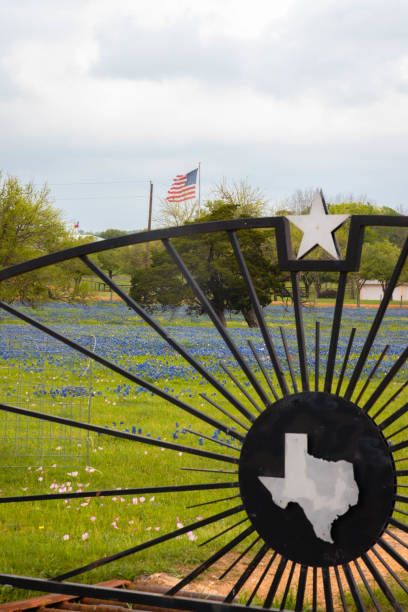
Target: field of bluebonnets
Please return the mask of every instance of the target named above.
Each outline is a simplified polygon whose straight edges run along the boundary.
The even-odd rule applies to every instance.
[[[132,486],[235,481],[237,475],[184,470],[190,468],[231,470],[230,465],[184,453],[91,433],[89,459],[72,459],[70,466],[59,442],[60,429],[55,425],[55,446],[52,429],[50,435],[52,452],[29,465],[1,470],[0,496],[58,492],[67,493],[66,498],[56,501],[0,504],[1,541],[0,566],[3,572],[50,577],[103,556],[111,554],[238,504],[237,499],[208,506],[198,505],[235,494],[222,491],[130,496],[120,490]],[[44,305],[34,311],[35,317],[81,343],[88,345],[90,336],[96,338],[96,352],[221,421],[228,420],[200,396],[202,392],[239,417],[221,396],[125,305],[101,302],[92,305],[58,304]],[[224,434],[98,364],[94,364],[90,381],[91,401],[91,422],[107,428],[132,432],[237,456],[237,451],[221,447],[208,440],[188,433],[190,429],[225,442],[231,442]],[[60,400],[88,394],[89,389],[79,374],[76,381],[72,350],[52,341],[44,354],[31,340],[37,338],[39,348],[44,337],[42,333],[6,315],[0,315],[0,377],[9,377],[7,391],[3,390],[2,401],[13,405],[18,395],[17,364],[30,378],[33,387],[24,404],[32,410],[52,411]],[[233,522],[211,525],[101,567],[75,579],[95,582],[112,577],[133,578],[137,575],[160,571],[179,572],[205,558],[227,540],[231,533],[204,546],[199,545]],[[233,386],[219,365],[220,360],[229,367],[249,391],[249,384],[240,372],[224,343],[208,319],[190,317],[180,309],[172,312],[156,312],[155,316],[172,336],[232,391]],[[364,370],[362,383],[372,369],[385,345],[391,346],[365,393],[367,398],[408,343],[408,309],[391,308],[385,317]],[[344,385],[356,361],[376,310],[371,308],[344,308],[336,370],[340,371],[351,327],[358,328]],[[321,323],[321,373],[327,355],[333,307],[304,308],[307,353],[311,373],[314,368],[315,320]],[[299,379],[295,331],[292,308],[276,305],[264,310],[281,361],[286,362],[279,331],[281,325],[286,331],[294,369]],[[248,328],[242,318],[234,315],[228,319],[228,330],[261,381],[261,374],[246,342],[252,339],[272,377],[260,331]],[[117,495],[92,498],[69,499],[70,491],[103,489],[117,489]],[[52,380],[36,385],[36,375],[45,365],[53,372]],[[404,367],[383,397],[388,398],[407,377]],[[76,418],[67,401],[62,415]],[[33,419],[27,419],[26,439],[31,427],[36,431]],[[249,407],[247,399],[235,388],[234,393]],[[0,433],[0,445],[8,443]],[[238,513],[234,522],[245,516]],[[397,402],[403,405],[403,393]]]

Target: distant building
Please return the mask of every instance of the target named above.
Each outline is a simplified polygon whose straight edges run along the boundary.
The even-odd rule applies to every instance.
[[[376,280],[367,280],[360,290],[360,300],[381,300],[384,294],[382,286],[380,282]],[[392,300],[397,301],[408,301],[408,283],[402,283],[395,288],[392,296]]]
[[[99,236],[98,236],[91,234],[81,234],[80,233],[79,238],[88,238],[93,240],[91,241],[100,241],[104,239]]]

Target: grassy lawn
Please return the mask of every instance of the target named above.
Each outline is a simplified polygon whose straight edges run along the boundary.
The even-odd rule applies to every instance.
[[[89,460],[86,455],[87,435],[72,436],[60,425],[48,425],[42,443],[43,455],[38,450],[38,420],[26,418],[24,434],[17,419],[8,418],[8,437],[0,435],[0,452],[3,468],[0,472],[1,496],[61,492],[67,492],[66,498],[56,501],[0,504],[0,525],[1,533],[0,566],[4,573],[51,577],[100,558],[126,549],[239,504],[239,498],[208,505],[197,505],[238,494],[238,489],[138,495],[126,495],[121,488],[236,481],[237,475],[183,470],[189,468],[235,470],[234,464],[91,433],[89,437]],[[241,445],[212,427],[97,364],[93,366],[91,380],[85,359],[78,365],[71,351],[62,353],[58,342],[49,341],[44,355],[41,334],[9,318],[0,321],[0,391],[1,401],[74,418],[86,419],[88,396],[77,390],[91,385],[91,422],[106,428],[132,432],[236,457],[239,453],[188,433],[189,429]],[[114,303],[85,306],[56,305],[39,309],[34,315],[87,346],[94,337],[97,352],[194,407],[226,424],[228,419],[199,395],[205,393],[238,418],[245,420],[233,407],[129,310]],[[241,525],[204,546],[199,545],[247,515],[242,511],[228,518],[75,577],[75,581],[95,582],[114,577],[131,578],[163,570],[180,576],[190,567],[205,559],[242,530]],[[156,314],[164,327],[182,344],[250,410],[255,411],[247,399],[233,384],[218,365],[222,359],[248,390],[249,385],[208,320],[191,318],[180,312]],[[362,406],[407,344],[408,311],[393,309],[385,319],[364,371],[355,396],[387,343],[391,346],[361,400]],[[351,308],[345,310],[339,346],[336,371],[338,376],[351,328],[356,325],[358,331],[343,387],[344,391],[375,311]],[[333,308],[306,308],[305,327],[311,382],[314,374],[314,332],[316,319],[321,322],[321,374],[327,354]],[[286,330],[296,375],[299,381],[293,312],[278,305],[267,309],[267,320],[281,360],[286,365],[279,328]],[[264,385],[262,376],[247,346],[248,339],[257,346],[276,387],[276,379],[268,365],[260,332],[247,327],[242,319],[234,315],[228,321],[228,330]],[[68,492],[81,490],[118,489],[115,495],[91,498],[70,499]],[[11,435],[13,427],[20,427],[20,453],[28,455],[17,468],[5,467],[15,462],[15,436]],[[378,408],[397,390],[406,378],[407,369],[403,369],[378,402]],[[407,400],[407,395],[404,391],[383,413],[384,417]],[[388,434],[408,424],[408,418],[404,416],[387,430]],[[3,600],[21,597],[21,593],[3,588]],[[28,388],[32,389],[16,403],[19,387]],[[403,432],[392,439],[394,443],[404,439]],[[398,520],[405,520],[402,514],[394,514]],[[237,432],[246,433],[237,424]],[[262,402],[252,393],[260,407]]]

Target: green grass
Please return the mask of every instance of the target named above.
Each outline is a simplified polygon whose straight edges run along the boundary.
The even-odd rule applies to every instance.
[[[97,558],[123,550],[177,528],[177,516],[184,525],[238,504],[240,499],[189,510],[185,506],[236,494],[234,490],[227,489],[209,493],[175,494],[145,495],[145,502],[133,504],[133,496],[118,495],[113,498],[83,500],[39,502],[0,505],[1,544],[0,561],[3,572],[50,577]],[[90,467],[96,471],[86,471],[85,466],[79,467],[77,476],[68,476],[72,469],[59,467],[58,458],[52,458],[57,467],[2,469],[0,486],[3,496],[54,492],[50,485],[70,482],[75,491],[81,482],[84,490],[108,489],[162,485],[236,480],[236,476],[181,471],[181,467],[215,468],[214,462],[203,458],[121,440],[107,436],[91,434]],[[93,403],[92,422],[103,426],[122,420],[121,430],[135,423],[146,433],[169,440],[175,431],[175,414],[181,425],[212,434],[212,430],[190,415],[184,415],[162,401],[143,393],[136,399],[113,398]],[[183,568],[204,560],[212,548],[217,547],[227,540],[220,538],[213,546],[199,548],[196,542],[185,535],[139,554],[131,556],[83,575],[78,580],[97,582],[114,576],[130,578],[159,571],[168,571],[181,575]],[[211,537],[231,523],[226,519],[219,524],[202,528],[200,535],[201,541]],[[100,376],[95,385],[109,383],[113,386],[121,381],[120,377],[100,370]],[[196,437],[181,434],[179,442],[184,445],[197,446]],[[172,388],[182,398],[184,386],[182,381],[172,381]],[[221,463],[215,467],[234,469],[233,464]],[[208,443],[207,448],[218,451],[217,445]],[[211,407],[207,412],[219,417]],[[89,538],[81,539],[86,532]],[[236,520],[244,517],[241,512]]]
[[[43,469],[27,465],[17,469],[3,469],[0,473],[1,496],[54,492],[54,485],[93,490],[118,488],[117,496],[89,499],[68,500],[6,504],[0,504],[0,527],[1,531],[0,566],[4,573],[38,576],[49,578],[104,556],[113,554],[176,529],[178,521],[185,525],[239,504],[239,499],[195,508],[187,507],[235,494],[234,490],[175,494],[145,495],[145,500],[134,504],[133,498],[122,494],[119,488],[206,482],[235,481],[235,475],[182,471],[183,467],[234,469],[232,464],[218,463],[202,458],[113,438],[109,436],[90,434],[90,470],[84,464],[62,467],[63,456],[58,457],[57,444],[53,449],[53,457],[41,463]],[[176,421],[183,426],[212,436],[213,428],[146,392],[126,399],[106,390],[107,383],[112,389],[124,379],[96,365],[93,376],[94,390],[103,390],[104,396],[94,396],[92,406],[92,422],[103,426],[122,421],[121,429],[135,425],[153,437],[172,440]],[[74,578],[78,582],[97,582],[114,577],[130,579],[159,571],[181,576],[190,568],[204,560],[240,531],[241,526],[201,548],[199,544],[246,515],[241,513],[197,531],[198,540],[192,540],[184,535],[138,554],[129,556]],[[203,392],[212,393],[212,387],[189,380],[189,395],[186,399],[215,418],[226,421],[222,415],[198,396]],[[164,380],[156,382],[161,387],[169,385],[181,399],[185,398],[186,381],[174,379],[169,383]],[[26,597],[28,593],[2,588],[0,602]],[[181,433],[177,442],[191,446],[199,446],[197,437]],[[400,383],[393,383],[381,399],[382,404],[399,388]],[[386,431],[390,433],[408,424],[406,415]],[[56,375],[55,386],[66,380],[67,374],[62,368]],[[52,426],[49,435],[57,440],[61,432],[58,426]],[[221,447],[205,441],[204,449],[221,452]],[[367,398],[378,383],[375,379],[370,385],[363,398]],[[225,400],[219,399],[220,404],[238,416]],[[234,389],[235,393],[244,404],[250,406],[245,397]],[[17,385],[17,375],[11,374],[10,387]],[[406,394],[400,396],[397,404],[402,405],[407,398]],[[42,409],[39,405],[29,401],[30,409]],[[232,321],[234,327],[244,326],[242,322]],[[405,437],[403,433],[395,437],[395,443]],[[170,356],[166,359],[178,363],[178,358]],[[287,607],[293,604],[291,592]],[[393,407],[389,407],[384,413],[385,418]],[[237,550],[247,547],[247,540]],[[239,455],[231,451],[226,451],[233,456]],[[242,382],[244,377],[235,372]],[[144,361],[141,356],[135,363]],[[402,515],[395,516],[404,521]]]

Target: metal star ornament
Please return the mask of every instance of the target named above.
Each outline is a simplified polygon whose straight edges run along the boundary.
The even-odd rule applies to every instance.
[[[313,199],[309,215],[288,215],[286,218],[303,231],[303,236],[296,259],[302,258],[316,246],[320,246],[335,259],[340,259],[340,253],[336,242],[332,233],[347,221],[350,215],[330,215],[321,192],[317,191]]]

